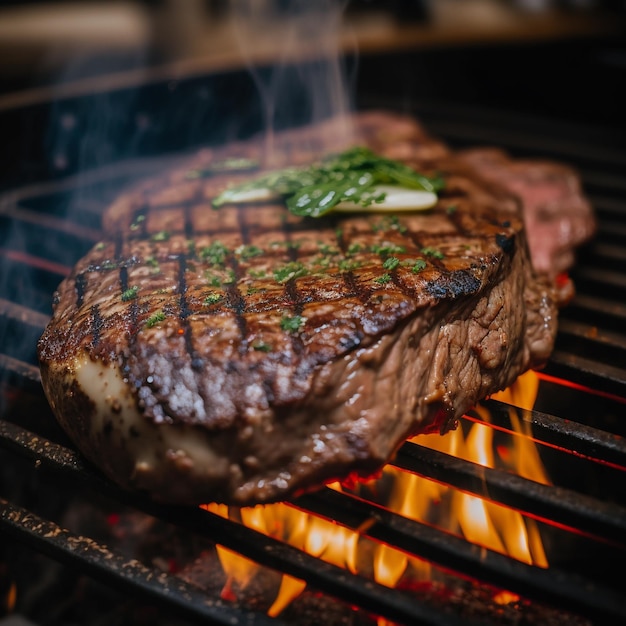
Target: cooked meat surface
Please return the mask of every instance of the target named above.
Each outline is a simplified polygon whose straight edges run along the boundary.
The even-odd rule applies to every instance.
[[[382,150],[407,150],[401,159],[426,173],[440,173],[446,181],[435,208],[398,214],[335,214],[320,219],[295,217],[279,202],[212,208],[210,201],[231,179],[249,176],[246,172],[191,178],[188,173],[216,161],[222,154],[209,151],[170,178],[150,181],[114,204],[103,220],[110,236],[86,255],[57,289],[53,317],[39,343],[42,381],[55,415],[85,455],[123,488],[144,490],[160,501],[192,504],[213,501],[244,505],[275,501],[338,479],[375,474],[408,436],[421,432],[446,431],[478,400],[512,383],[519,374],[546,361],[552,349],[558,318],[553,284],[536,275],[531,265],[519,198],[486,180],[441,145],[428,144],[416,125],[407,135],[381,133],[378,122],[361,128],[359,137]],[[257,148],[240,145],[233,152],[244,157]],[[299,152],[288,160],[305,159]]]

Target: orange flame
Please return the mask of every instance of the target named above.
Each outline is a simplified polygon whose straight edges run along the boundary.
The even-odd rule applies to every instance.
[[[389,509],[405,517],[424,523],[435,523],[473,543],[504,554],[523,562],[546,568],[548,564],[539,532],[533,520],[526,519],[519,512],[475,495],[466,493],[408,472],[388,466],[384,475],[393,479],[386,505]],[[282,503],[238,509],[231,509],[222,505],[206,505],[206,509],[220,515],[234,519],[262,533],[285,542],[311,555],[355,573],[366,568],[378,583],[391,587],[396,587],[405,575],[413,581],[431,580],[431,564],[385,544],[376,544],[372,551],[359,550],[363,537],[357,532]],[[489,468],[503,465],[525,478],[547,484],[548,480],[530,431],[529,420],[520,419],[515,406],[523,411],[532,409],[540,380],[532,371],[520,377],[510,388],[492,397],[511,405],[510,418],[514,431],[511,445],[504,449],[494,449],[494,429],[490,427],[488,411],[482,406],[475,409],[483,421],[472,424],[467,435],[459,428],[443,436],[438,434],[420,435],[411,440],[416,443]],[[251,581],[259,568],[257,564],[218,545],[217,550],[227,581],[222,595],[228,598],[235,583],[242,589]],[[306,588],[306,582],[284,574],[276,598],[267,613],[275,618]],[[520,599],[514,594],[502,591],[493,601],[504,604]],[[371,561],[362,567],[358,560],[366,551]],[[340,490],[341,486],[336,483],[330,487]],[[388,623],[383,619],[378,626]]]

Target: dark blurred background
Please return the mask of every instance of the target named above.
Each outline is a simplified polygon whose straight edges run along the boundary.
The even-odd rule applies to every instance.
[[[231,67],[242,59],[231,28],[231,15],[246,6],[258,16],[263,12],[277,16],[289,14],[295,6],[308,4],[300,0],[23,0],[0,2],[0,94],[141,68],[184,63],[210,68]],[[623,33],[626,0],[318,0],[316,4],[344,8],[342,46],[357,46],[363,52],[470,46],[483,44],[534,43],[575,38],[580,41]],[[281,22],[277,18],[271,44],[267,37],[258,53],[265,57],[281,47]]]
[[[328,33],[346,61],[341,63],[352,107],[381,106],[413,111],[422,107],[436,116],[437,106],[518,112],[551,120],[608,128],[614,143],[620,142],[626,99],[626,0],[315,0],[180,0],[30,1],[0,2],[0,131],[5,140],[0,148],[0,189],[47,177],[57,177],[124,158],[191,149],[201,144],[251,133],[263,126],[264,86],[273,85],[271,67],[299,61],[293,57],[294,44],[284,22],[296,8],[317,6],[316,25],[335,8],[341,11],[341,23],[329,22]],[[299,123],[294,113],[308,110],[296,80],[288,92],[289,112],[282,123]],[[233,31],[233,15],[246,17],[245,33]],[[303,58],[319,51],[314,40]]]

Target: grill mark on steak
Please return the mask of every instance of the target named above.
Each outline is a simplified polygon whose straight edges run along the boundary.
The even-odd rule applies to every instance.
[[[192,212],[193,202],[187,202],[183,204],[184,220],[184,230],[185,236],[189,241],[193,237],[194,231],[194,224],[192,218]]]
[[[196,378],[196,384],[199,389],[200,385],[199,378],[203,365],[203,360],[199,353],[195,350],[192,329],[188,322],[188,319],[191,313],[187,301],[187,284],[186,280],[187,260],[185,256],[181,255],[178,260],[178,276],[179,306],[178,317],[183,333],[186,351],[189,357],[192,369]]]
[[[149,205],[145,204],[133,212],[130,227],[131,231],[135,231],[139,237],[148,237],[148,228],[147,230],[148,214],[150,213],[150,209]]]
[[[131,334],[136,334],[138,327],[137,322],[138,318],[139,308],[136,298],[132,297],[128,302],[129,322]],[[119,268],[120,296],[123,300],[123,294],[133,285],[130,285],[128,273],[128,263],[120,261]]]
[[[346,297],[357,297],[361,303],[367,303],[371,297],[372,289],[365,286],[359,281],[352,271],[347,271],[342,273],[343,280],[348,290]]]
[[[234,313],[237,326],[239,330],[241,340],[239,346],[238,350],[241,355],[245,354],[249,348],[248,331],[248,325],[245,316],[247,305],[246,300],[237,286],[237,279],[226,286],[226,304]],[[233,258],[231,268],[237,277],[239,275],[239,268],[237,262]]]
[[[84,301],[85,290],[87,281],[85,274],[81,272],[76,276],[75,283],[76,303],[76,307],[79,308],[83,305]]]
[[[92,335],[91,348],[95,349],[99,346],[101,339],[101,333],[104,325],[104,321],[101,316],[100,311],[99,305],[95,304],[90,309],[90,327]]]
[[[248,223],[246,219],[246,212],[244,206],[237,206],[237,221],[239,226],[239,230],[241,234],[242,244],[247,246],[250,242],[250,237],[249,232]]]
[[[129,289],[128,276],[128,268],[126,264],[122,263],[121,262],[119,270],[119,275],[120,289],[122,294]]]
[[[289,278],[284,285],[284,293],[294,317],[302,316],[304,303],[297,285],[295,278]],[[287,257],[290,263],[297,263],[299,258],[299,246],[294,245],[292,234],[293,227],[287,219],[282,219],[282,230],[285,239],[286,251]],[[291,348],[296,355],[302,355],[304,347],[302,339],[299,333],[291,332],[290,335]]]

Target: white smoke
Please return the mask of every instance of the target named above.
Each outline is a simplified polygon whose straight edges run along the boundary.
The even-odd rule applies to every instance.
[[[312,2],[305,0],[231,0],[231,13],[233,30],[243,58],[258,90],[262,104],[266,142],[266,160],[272,160],[274,131],[279,127],[288,126],[295,120],[300,124],[314,124],[331,119],[341,120],[331,128],[333,133],[344,133],[347,142],[351,132],[349,113],[352,108],[350,82],[342,52],[342,42],[348,33],[342,18],[347,2],[343,0],[319,0]]]

